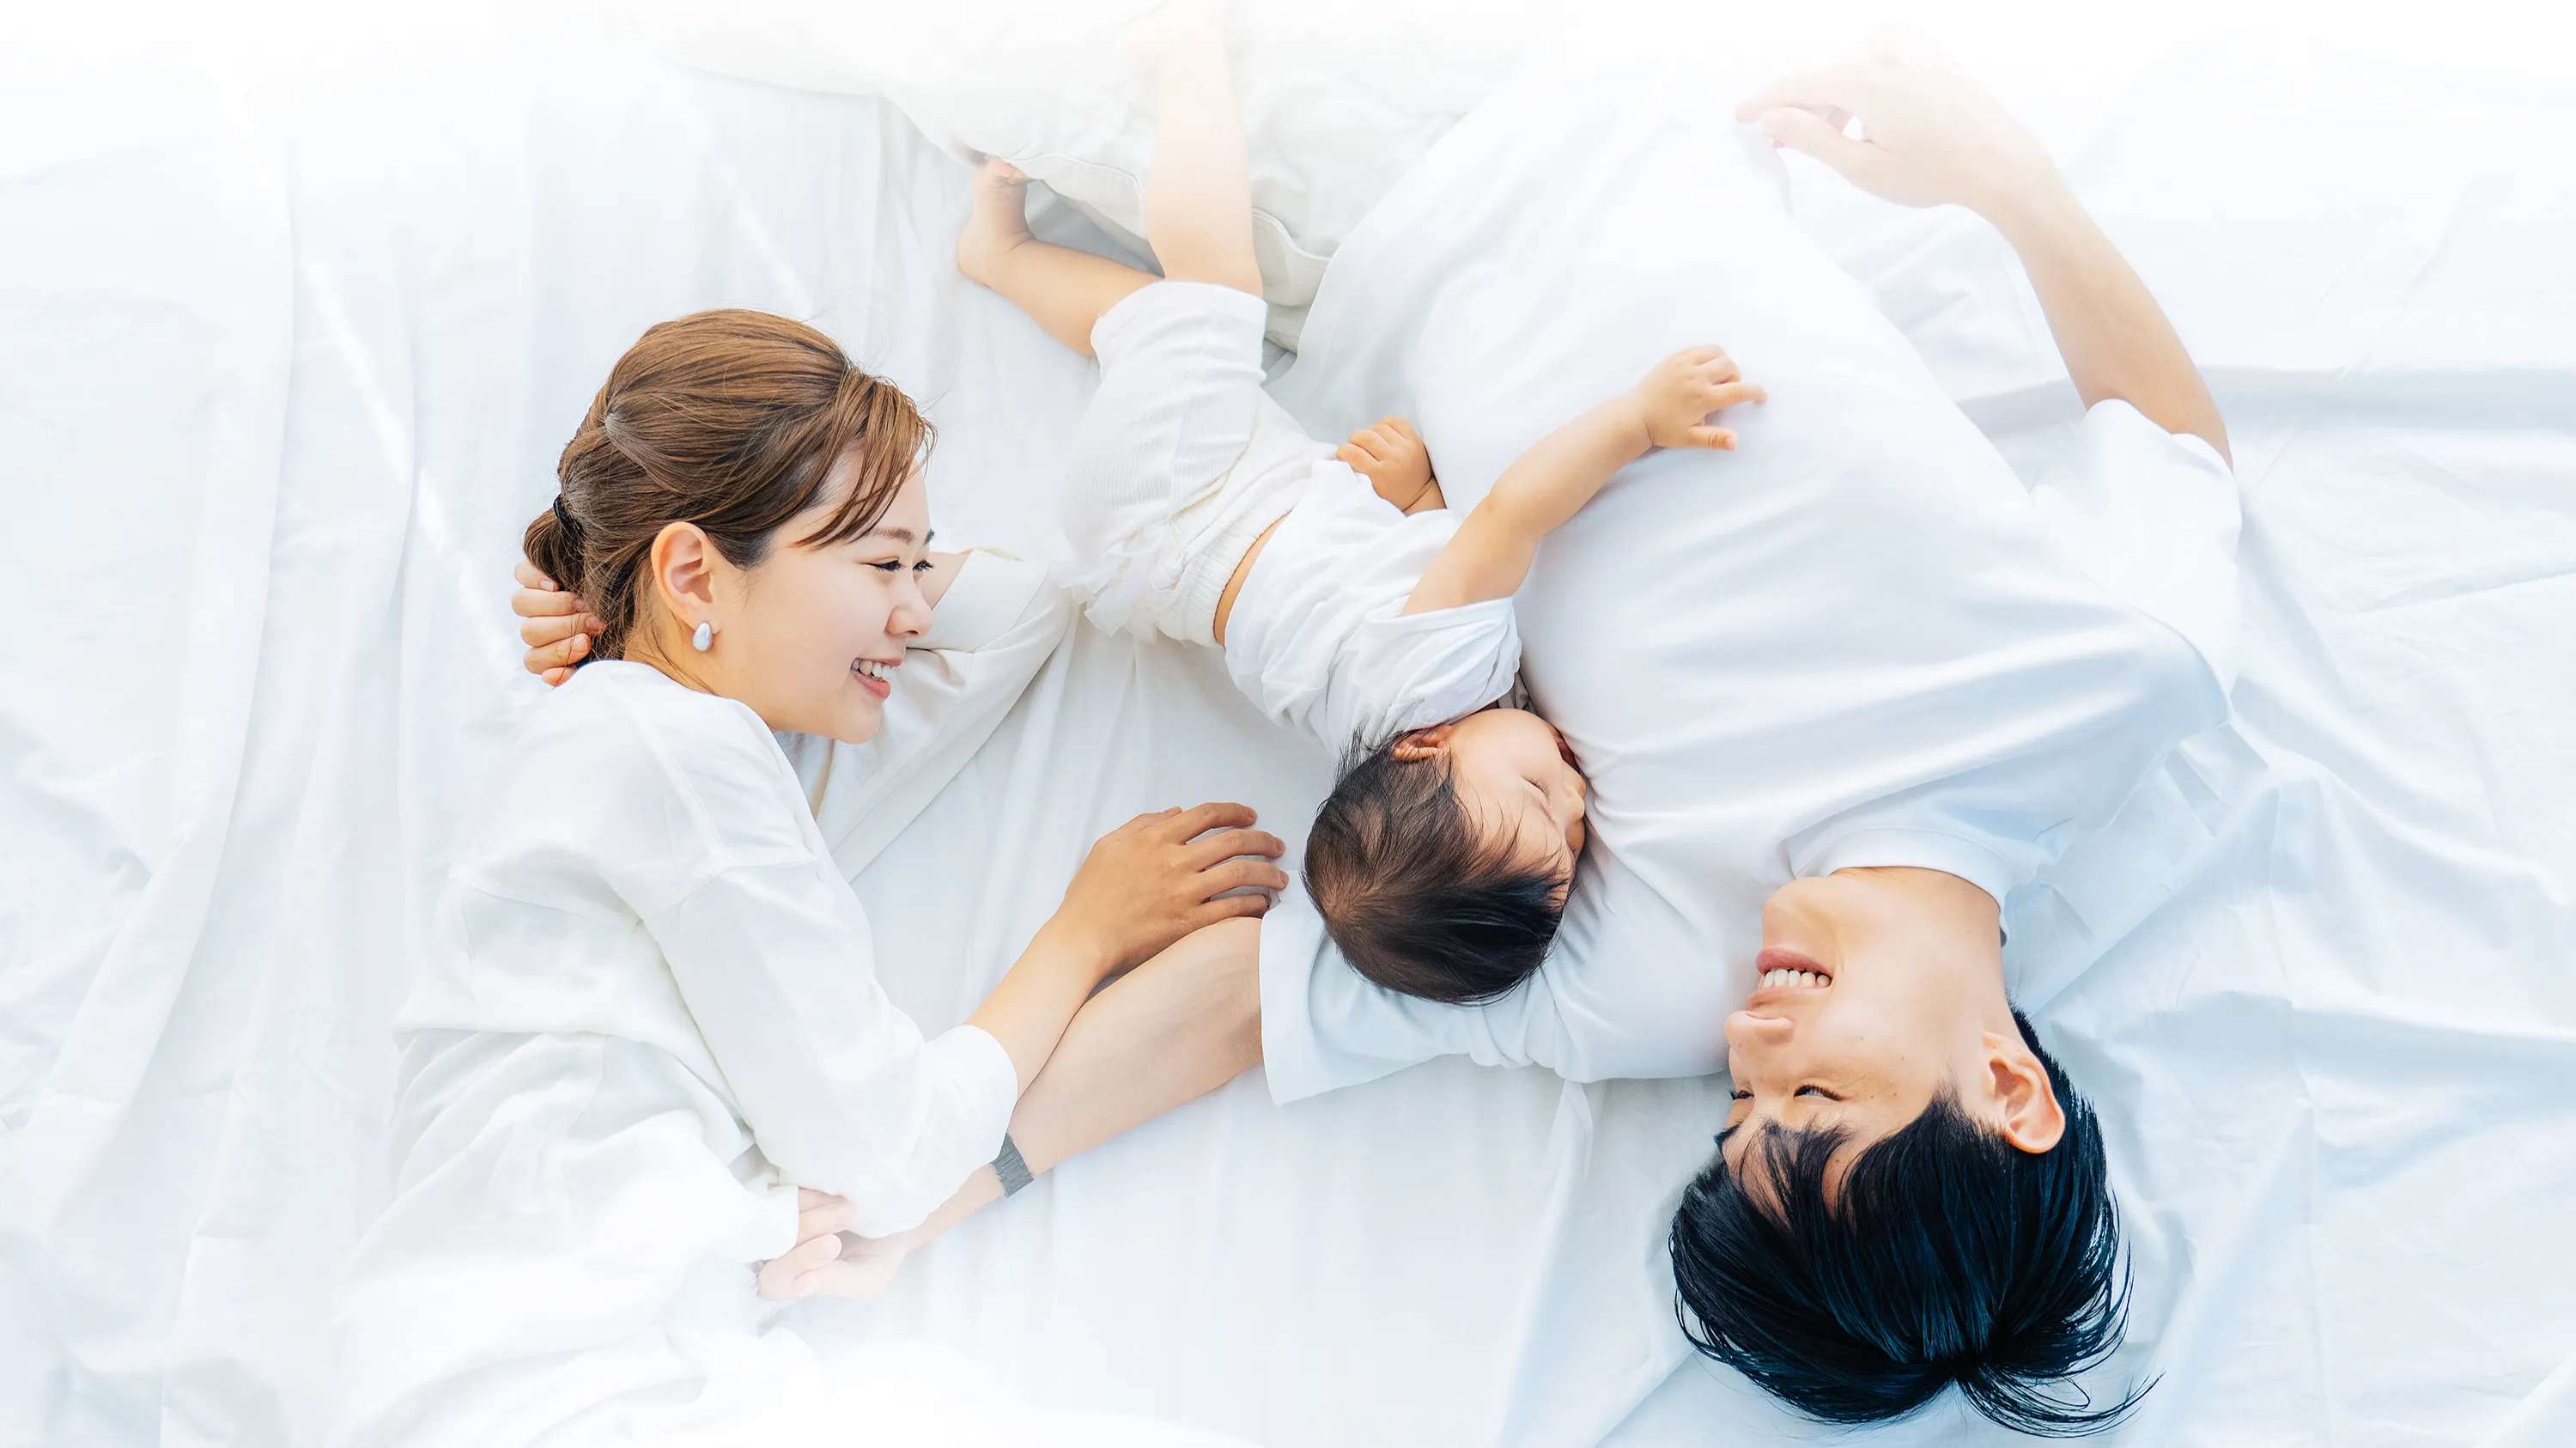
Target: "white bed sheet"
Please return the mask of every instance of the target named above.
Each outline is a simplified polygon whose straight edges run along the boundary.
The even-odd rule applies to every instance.
[[[90,43],[15,51],[0,132],[0,555],[22,590],[0,659],[0,1442],[309,1444],[329,1392],[327,1304],[339,1257],[383,1197],[387,1035],[425,903],[480,775],[527,693],[502,596],[518,530],[551,493],[552,457],[611,358],[648,322],[704,305],[756,305],[816,319],[932,406],[940,528],[1028,553],[1050,547],[1041,495],[1087,383],[1084,367],[946,265],[965,176],[876,104],[711,79],[653,60],[590,8],[485,5],[398,27],[319,6],[282,21],[106,18]],[[2074,157],[2076,175],[2213,368],[2248,485],[2248,655],[2235,735],[2206,741],[2064,874],[2065,888],[2115,893],[2147,858],[2190,881],[2075,981],[2027,981],[2083,1078],[2128,1100],[2113,1147],[2143,1279],[2130,1366],[2166,1374],[2132,1441],[2555,1442],[2576,1420],[2576,1274],[2561,1223],[2576,1186],[2576,761],[2567,642],[2576,612],[2576,337],[2568,198],[2516,161],[2570,161],[2565,103],[2533,84],[2444,88],[2325,65],[2235,73],[2238,111],[2201,113],[2163,76]],[[1446,1062],[1283,1111],[1250,1079],[1079,1161],[918,1260],[884,1303],[800,1307],[818,1328],[949,1341],[1042,1402],[1148,1411],[1285,1445],[1759,1441],[1816,1437],[1722,1375],[1672,1361],[1656,1279],[1663,1191],[1703,1139],[1704,1083],[1591,1086]],[[1323,784],[1325,762],[1261,725],[1206,656],[1079,633],[969,770],[863,879],[890,991],[934,1028],[962,1016],[1046,909],[1088,837],[1144,806],[1230,795],[1294,826]],[[1966,225],[1839,202],[1804,176],[1801,200],[2019,463],[2047,453],[2062,405],[2034,313],[1995,247]]]

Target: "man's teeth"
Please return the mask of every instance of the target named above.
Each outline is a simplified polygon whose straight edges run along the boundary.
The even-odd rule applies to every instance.
[[[1761,982],[1762,988],[1819,988],[1830,984],[1830,977],[1821,973],[1778,968],[1763,973]]]

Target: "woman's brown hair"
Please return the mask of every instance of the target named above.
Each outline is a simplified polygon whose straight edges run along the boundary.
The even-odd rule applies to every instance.
[[[672,522],[693,523],[738,567],[753,567],[765,557],[776,529],[817,504],[836,461],[851,459],[851,488],[830,520],[807,540],[813,547],[845,542],[872,529],[927,450],[933,430],[900,389],[857,368],[831,339],[801,323],[757,311],[732,309],[703,312],[655,325],[619,359],[558,461],[559,498],[524,531],[523,553],[536,568],[581,597],[606,626],[590,650],[594,658],[622,658],[648,593],[639,580],[655,537]]]

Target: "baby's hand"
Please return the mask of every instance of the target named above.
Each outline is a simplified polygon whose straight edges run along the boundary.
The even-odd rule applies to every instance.
[[[520,586],[512,595],[511,609],[522,618],[521,635],[528,647],[523,662],[529,672],[539,675],[550,685],[559,685],[571,677],[574,667],[588,655],[592,637],[604,629],[604,622],[589,613],[581,597],[565,591],[523,559],[513,571]]]
[[[1407,515],[1446,506],[1434,476],[1427,448],[1413,428],[1403,418],[1391,417],[1355,432],[1337,452],[1338,459],[1369,479],[1378,495]]]
[[[1767,400],[1763,388],[1742,381],[1738,367],[1720,347],[1706,346],[1679,351],[1656,365],[1631,393],[1651,446],[1733,450],[1737,442],[1732,430],[1707,424],[1710,415],[1741,402]]]

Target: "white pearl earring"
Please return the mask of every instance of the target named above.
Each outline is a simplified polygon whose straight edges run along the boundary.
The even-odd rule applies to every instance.
[[[702,653],[710,650],[714,631],[711,622],[702,620],[697,625],[691,637],[691,644],[695,650]]]

